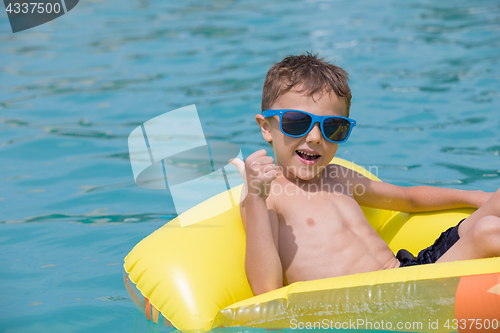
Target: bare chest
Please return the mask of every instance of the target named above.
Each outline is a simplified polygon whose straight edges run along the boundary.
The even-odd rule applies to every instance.
[[[367,245],[371,239],[378,238],[366,219],[360,206],[350,195],[335,191],[326,191],[302,192],[298,191],[291,195],[281,197],[276,206],[279,221],[278,236],[278,250],[282,263],[286,280],[291,281],[328,276],[334,276],[343,274],[352,259],[358,257],[353,251],[361,251],[369,252]],[[307,272],[316,272],[310,277]],[[338,263],[347,263],[344,267]]]
[[[300,231],[306,235],[326,231],[333,232],[352,227],[359,223],[359,219],[364,219],[364,215],[358,203],[347,193],[329,190],[323,190],[311,191],[300,189],[298,186],[294,191],[280,197],[276,204],[278,216],[280,224],[280,234],[283,229],[291,228],[297,231]]]

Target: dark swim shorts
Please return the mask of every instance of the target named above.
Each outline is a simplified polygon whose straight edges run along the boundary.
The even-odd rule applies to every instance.
[[[458,229],[459,225],[466,219],[462,219],[456,226],[450,228],[442,233],[439,238],[435,241],[433,245],[425,249],[421,250],[416,258],[408,251],[404,249],[399,250],[396,256],[397,259],[401,262],[400,267],[419,265],[425,264],[434,263],[449,249],[459,240]]]

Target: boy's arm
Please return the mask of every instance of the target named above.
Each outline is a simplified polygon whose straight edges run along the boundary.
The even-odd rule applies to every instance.
[[[261,150],[250,155],[244,163],[238,159],[233,159],[230,163],[236,166],[245,181],[242,191],[242,195],[246,195],[240,206],[240,211],[246,234],[246,244],[245,267],[248,280],[253,291],[256,295],[283,287],[282,267],[278,252],[278,219],[276,211],[268,198],[269,187],[272,180],[276,179],[276,168],[271,157],[267,156],[266,150]]]
[[[353,178],[353,196],[360,205],[385,209],[407,212],[419,212],[441,210],[470,207],[474,208],[478,208],[486,202],[493,194],[480,191],[469,191],[445,188],[426,186],[402,187],[383,182],[373,181],[359,174]]]
[[[255,295],[261,294],[276,289],[281,288],[283,284],[282,267],[278,252],[278,218],[275,209],[269,207],[265,200],[259,196],[251,195],[247,195],[241,207],[241,214],[246,233],[246,244],[245,267],[247,277]]]

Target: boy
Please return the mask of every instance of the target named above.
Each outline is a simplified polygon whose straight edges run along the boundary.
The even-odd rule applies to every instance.
[[[300,56],[289,56],[269,70],[264,84],[262,106],[263,113],[255,116],[264,138],[272,145],[276,161],[262,149],[252,154],[244,162],[235,159],[231,161],[243,175],[248,193],[241,206],[241,213],[246,232],[246,252],[245,265],[249,282],[255,294],[267,292],[297,281],[317,279],[392,268],[408,265],[500,256],[500,190],[493,194],[480,191],[468,191],[421,186],[406,188],[371,180],[337,165],[329,165],[338,148],[338,144],[347,140],[355,121],[348,118],[351,95],[345,71],[308,53]],[[417,212],[469,207],[481,208],[442,235],[434,245],[419,254],[417,259],[409,258],[407,251],[400,251],[397,258],[366,220],[359,205],[406,212]]]

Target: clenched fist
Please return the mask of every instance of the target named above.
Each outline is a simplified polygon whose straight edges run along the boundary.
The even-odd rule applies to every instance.
[[[228,162],[232,164],[238,169],[243,179],[250,195],[257,195],[265,199],[269,196],[269,192],[271,183],[277,176],[277,167],[274,163],[274,159],[270,156],[267,156],[266,150],[262,149],[255,152],[248,157],[244,163],[236,157]]]

